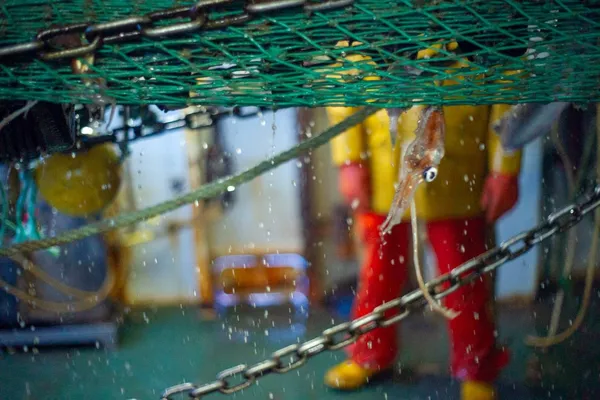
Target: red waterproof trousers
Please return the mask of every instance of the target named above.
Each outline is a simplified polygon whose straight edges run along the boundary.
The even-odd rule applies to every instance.
[[[451,344],[451,373],[456,379],[490,382],[496,379],[500,371],[508,361],[508,351],[496,348],[494,317],[490,310],[492,287],[487,279],[478,279],[471,284],[457,290],[445,298],[445,306],[461,313],[455,318],[448,321]],[[370,312],[376,307],[400,295],[407,276],[407,270],[412,252],[410,246],[411,232],[409,223],[403,223],[394,227],[391,233],[385,236],[383,243],[378,228],[385,221],[385,216],[372,213],[360,213],[357,218],[357,226],[364,247],[364,258],[360,274],[358,291],[353,308],[353,319],[362,316]],[[436,255],[439,273],[444,274],[466,261],[486,251],[486,226],[483,217],[427,222],[427,231],[430,243]],[[398,350],[397,325],[384,328],[378,328],[361,337],[349,350],[352,360],[371,369],[386,369],[394,363]]]

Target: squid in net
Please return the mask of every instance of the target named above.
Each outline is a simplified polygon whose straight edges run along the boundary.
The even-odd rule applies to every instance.
[[[395,225],[401,222],[402,216],[411,204],[411,223],[413,234],[414,263],[417,280],[420,288],[425,298],[433,310],[450,319],[456,317],[457,313],[442,306],[432,297],[424,282],[418,260],[417,253],[417,239],[416,208],[413,200],[417,187],[424,182],[432,182],[437,176],[439,164],[444,156],[445,126],[442,108],[435,106],[426,106],[422,111],[415,133],[415,138],[407,147],[403,155],[399,173],[399,180],[391,207],[387,217],[381,227],[381,233],[384,235],[390,232]]]

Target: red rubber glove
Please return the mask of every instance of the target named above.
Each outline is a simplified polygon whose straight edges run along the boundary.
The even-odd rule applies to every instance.
[[[346,204],[353,207],[354,210],[367,210],[370,206],[370,185],[369,172],[368,168],[360,163],[352,163],[341,166],[339,169],[339,190]]]
[[[485,218],[488,223],[494,223],[507,212],[513,208],[518,200],[519,195],[518,178],[517,176],[498,173],[491,173],[487,178],[485,183],[481,200],[481,205],[485,212]]]

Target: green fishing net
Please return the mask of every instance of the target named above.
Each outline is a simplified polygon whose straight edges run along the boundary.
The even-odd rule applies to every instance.
[[[120,104],[209,105],[303,106],[350,105],[403,106],[409,104],[477,104],[562,101],[587,102],[600,100],[600,1],[562,0],[550,1],[482,0],[442,1],[356,0],[345,7],[308,13],[301,8],[291,8],[258,15],[243,24],[162,38],[141,38],[100,47],[85,79],[73,72],[70,60],[43,61],[34,53],[20,59],[0,57],[0,100],[41,100],[66,103],[116,102]],[[48,27],[82,22],[95,23],[142,15],[159,10],[193,5],[194,1],[158,0],[3,0],[0,5],[0,47],[30,41],[38,31]],[[442,48],[434,57],[417,59],[416,53],[437,43],[447,44],[453,41],[459,42],[459,51]],[[240,14],[245,2],[233,2],[210,13],[210,19]],[[467,59],[467,65],[460,69],[450,67],[457,58]],[[371,61],[350,61],[353,54],[367,56]],[[454,85],[438,85],[442,80],[457,78]],[[347,46],[338,45],[340,41],[347,41]]]

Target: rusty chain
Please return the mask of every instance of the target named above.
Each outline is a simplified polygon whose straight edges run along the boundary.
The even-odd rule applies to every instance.
[[[374,309],[371,313],[357,319],[334,326],[323,331],[322,335],[301,344],[294,344],[274,352],[270,358],[249,367],[242,364],[218,373],[216,381],[199,386],[191,383],[179,384],[166,389],[160,400],[172,400],[173,396],[186,393],[192,399],[203,399],[206,395],[218,392],[225,394],[238,392],[252,385],[259,378],[271,373],[282,374],[298,368],[305,364],[307,360],[323,352],[337,350],[356,342],[360,336],[377,328],[390,326],[406,318],[410,313],[426,304],[423,294],[420,290],[415,290],[403,296],[385,303]],[[521,256],[553,235],[567,231],[576,225],[588,214],[600,206],[600,186],[596,186],[591,193],[578,202],[570,205],[548,216],[544,222],[531,230],[523,232],[504,242],[499,246],[459,266],[448,273],[430,281],[426,285],[433,297],[439,300],[483,275],[492,272],[502,265]]]
[[[0,47],[0,62],[7,59],[21,57],[33,54],[44,61],[71,59],[94,53],[105,45],[136,41],[142,38],[162,38],[208,30],[221,29],[246,23],[257,15],[267,14],[292,8],[302,8],[305,13],[322,12],[342,8],[352,4],[354,0],[247,0],[239,13],[216,19],[209,19],[210,12],[235,4],[237,0],[202,0],[189,7],[179,7],[150,13],[143,16],[132,16],[108,22],[98,23],[77,23],[59,27],[53,27],[40,31],[33,41]],[[71,41],[67,48],[56,48],[59,42],[64,45],[69,37],[78,39]]]

